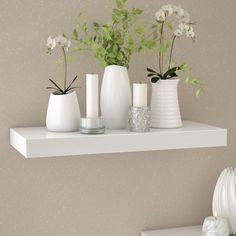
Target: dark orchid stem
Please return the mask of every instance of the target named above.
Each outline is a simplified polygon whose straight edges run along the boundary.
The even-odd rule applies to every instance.
[[[64,92],[66,90],[67,78],[67,59],[65,49],[63,46],[62,48],[64,59],[65,70],[64,85]]]
[[[159,52],[159,64],[160,74],[163,75],[163,53],[161,52]],[[161,26],[160,33],[160,45],[162,45],[163,39],[163,35],[164,25],[164,21]]]
[[[169,62],[168,69],[170,69],[171,68],[172,58],[174,45],[176,37],[175,35],[172,40],[171,48],[170,53]]]

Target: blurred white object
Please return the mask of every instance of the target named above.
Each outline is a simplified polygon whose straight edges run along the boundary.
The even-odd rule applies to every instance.
[[[216,217],[212,216],[211,217],[207,217],[204,221],[202,229],[202,236],[229,236],[229,229],[228,224],[226,219],[220,217]]]
[[[236,168],[231,167],[223,170],[223,171],[218,179],[214,192],[212,205],[213,215],[216,215],[224,218],[228,220],[229,230],[230,234],[236,234]]]

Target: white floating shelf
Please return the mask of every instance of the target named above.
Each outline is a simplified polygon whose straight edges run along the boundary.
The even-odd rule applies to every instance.
[[[202,236],[202,226],[200,225],[196,226],[183,227],[175,228],[165,229],[149,231],[145,231],[141,233],[141,236]]]
[[[28,158],[40,157],[63,156],[108,153],[134,152],[143,151],[195,148],[227,146],[227,130],[199,123],[188,121],[184,121],[182,128],[174,129],[151,129],[151,131],[146,133],[135,133],[124,130],[106,130],[106,134],[96,135],[83,135],[78,132],[68,133],[56,133],[50,132],[44,127],[14,128],[10,129],[10,144],[23,155]]]

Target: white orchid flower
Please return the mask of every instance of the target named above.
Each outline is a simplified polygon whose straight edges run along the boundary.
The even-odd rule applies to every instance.
[[[186,32],[190,30],[190,28],[189,24],[181,23],[178,25],[178,28],[184,32]]]
[[[189,37],[194,38],[195,36],[195,34],[192,27],[190,27],[190,28],[186,33],[186,37]]]
[[[177,19],[178,25],[176,29],[174,30],[173,35],[177,37],[186,36],[186,37],[194,39],[195,38],[195,34],[190,20],[190,14],[180,6],[173,5],[169,4],[165,5],[163,5],[156,13],[155,15],[158,22],[164,22],[166,19],[166,17],[171,16],[174,14]]]
[[[177,37],[179,37],[183,35],[183,31],[179,29],[176,29],[173,34]]]
[[[159,9],[161,10],[157,11],[155,15],[158,22],[164,22],[165,20],[165,13],[163,9]]]
[[[163,7],[161,8],[165,13],[167,15],[171,16],[173,14],[174,10],[172,5],[168,4],[168,5],[161,6]]]
[[[62,35],[60,35],[56,37],[55,40],[57,44],[58,45],[62,47],[65,47],[67,43],[67,38]]]
[[[62,35],[60,35],[58,36],[54,38],[53,38],[50,36],[49,35],[47,42],[48,52],[50,55],[51,51],[52,50],[57,46],[57,45],[63,48],[67,51],[68,51],[70,46],[71,46],[71,41],[64,36]]]
[[[180,6],[174,6],[174,11],[176,15],[176,16],[178,19],[183,18],[185,14],[185,10]]]
[[[48,49],[52,50],[56,47],[56,43],[55,39],[53,39],[50,35],[47,40],[47,45]]]

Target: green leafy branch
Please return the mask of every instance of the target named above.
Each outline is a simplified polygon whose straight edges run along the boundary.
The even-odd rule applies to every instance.
[[[73,30],[73,37],[77,42],[77,46],[78,50],[87,45],[87,49],[91,50],[93,54],[98,61],[100,66],[104,67],[108,65],[118,65],[128,67],[131,59],[132,54],[136,52],[140,52],[145,49],[151,49],[156,46],[157,32],[157,27],[153,27],[151,32],[147,37],[146,35],[144,26],[136,23],[137,21],[137,17],[142,14],[142,10],[137,8],[127,9],[126,4],[126,0],[116,0],[116,7],[112,11],[111,20],[107,23],[101,24],[94,22],[92,26],[92,33],[88,31],[87,24],[81,24]],[[80,29],[83,33],[84,37],[78,37]]]

